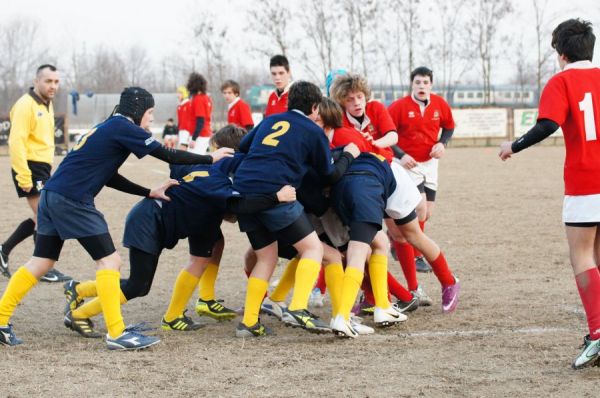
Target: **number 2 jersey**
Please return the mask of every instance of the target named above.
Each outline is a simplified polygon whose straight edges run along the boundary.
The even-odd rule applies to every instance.
[[[540,99],[538,120],[543,119],[549,119],[560,125],[563,131],[566,150],[564,169],[565,195],[574,196],[600,194],[600,143],[598,135],[600,131],[600,68],[596,67],[589,61],[579,61],[567,65],[563,70],[552,77],[544,88]]]
[[[300,112],[294,110],[271,116],[265,119],[244,137],[240,145],[240,152],[247,152],[246,156],[235,173],[233,188],[242,194],[256,193],[267,194],[276,192],[284,186],[289,185],[298,188],[309,167],[313,168],[319,176],[331,175],[335,171],[327,138],[322,129],[306,116]]]

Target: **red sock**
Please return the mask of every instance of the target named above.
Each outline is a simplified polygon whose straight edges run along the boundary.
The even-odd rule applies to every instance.
[[[413,297],[411,293],[402,286],[390,272],[388,272],[388,286],[389,292],[399,300],[406,302],[412,300]]]
[[[592,340],[596,340],[600,338],[600,273],[596,267],[580,274],[576,275],[576,281],[583,306],[585,311],[591,338]]]
[[[424,255],[416,248],[414,248],[414,253],[415,257],[421,257]],[[418,223],[419,222],[420,229],[424,232],[425,225],[426,221],[420,221],[419,219]]]
[[[431,266],[434,273],[443,287],[455,284],[455,279],[452,273],[447,264],[445,257],[441,251],[439,255],[434,261],[427,259]]]
[[[319,288],[321,294],[325,294],[326,290],[326,285],[324,272],[324,268],[322,265],[319,274],[318,279],[316,283],[315,287]]]
[[[415,253],[412,245],[407,242],[400,243],[400,242],[393,241],[394,249],[395,247],[397,257],[408,285],[408,289],[412,291],[417,289],[418,286],[415,259]]]
[[[363,279],[362,288],[366,302],[371,305],[375,305],[375,301],[374,296],[371,285],[370,280],[367,273],[366,272]]]

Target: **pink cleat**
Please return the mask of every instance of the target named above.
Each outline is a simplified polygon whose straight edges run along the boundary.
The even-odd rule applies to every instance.
[[[447,286],[442,288],[442,309],[443,313],[448,313],[452,312],[456,309],[458,302],[458,298],[461,287],[460,281],[455,276],[455,284]]]

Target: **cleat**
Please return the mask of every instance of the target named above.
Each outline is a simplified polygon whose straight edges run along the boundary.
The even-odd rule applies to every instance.
[[[448,313],[452,312],[456,309],[458,302],[458,298],[461,287],[460,281],[455,276],[455,284],[448,286],[442,288],[442,309],[443,313]]]
[[[50,271],[40,278],[40,282],[41,281],[52,283],[59,282],[65,282],[73,279],[71,277],[63,274],[59,271],[53,268]]]
[[[419,257],[415,257],[415,261],[416,267],[417,272],[426,273],[432,272],[432,269],[430,265],[425,259],[423,256],[417,256]]]
[[[169,330],[176,331],[193,331],[199,329],[204,326],[199,323],[194,322],[191,318],[185,315],[188,310],[184,310],[183,314],[172,321],[168,322],[163,318],[161,322],[161,329],[169,331]]]
[[[399,323],[408,320],[407,316],[398,311],[394,306],[390,306],[389,308],[383,309],[379,307],[375,307],[374,316],[374,321],[377,327],[387,327],[392,326]]]
[[[356,315],[372,315],[374,311],[374,304],[371,304],[367,302],[363,295],[358,303],[352,308],[351,313],[355,314]]]
[[[415,311],[419,306],[419,300],[414,294],[412,300],[405,302],[400,300],[396,301],[397,302],[393,304],[399,312],[403,313]]]
[[[419,306],[431,306],[433,302],[431,298],[427,295],[421,286],[419,285],[416,290],[411,291],[411,292],[415,298],[416,296],[419,300]]]
[[[236,328],[236,332],[235,333],[236,337],[242,338],[251,337],[262,337],[275,335],[272,329],[269,328],[262,325],[260,321],[251,327],[246,326],[241,321]]]
[[[304,329],[312,333],[327,333],[331,332],[331,328],[328,326],[315,315],[305,309],[299,310],[294,310],[284,309],[282,319],[286,326],[299,327]]]
[[[76,290],[76,286],[80,283],[74,280],[70,280],[63,285],[64,289],[64,294],[67,302],[65,308],[64,312],[65,316],[72,311],[76,309],[82,304],[84,300],[78,294]]]
[[[64,316],[64,325],[68,328],[78,333],[82,336],[86,338],[101,338],[102,334],[95,332],[93,322],[89,319],[81,319],[73,318],[71,310]]]
[[[11,276],[8,263],[8,255],[4,253],[2,249],[2,245],[0,245],[0,272],[9,279]]]
[[[308,305],[311,307],[315,307],[320,308],[324,306],[323,298],[323,294],[321,293],[320,289],[315,287],[311,292],[309,299]]]
[[[600,351],[600,339],[594,340],[590,340],[590,335],[586,335],[584,338],[584,343],[581,348],[583,348],[581,352],[572,364],[572,368],[576,370],[595,365],[599,365]]]
[[[372,328],[366,325],[362,324],[362,319],[359,317],[350,316],[350,325],[359,335],[363,335],[374,334],[375,330]]]
[[[137,350],[147,348],[160,342],[160,338],[153,336],[146,336],[140,332],[151,330],[145,327],[143,323],[141,324],[127,326],[123,332],[119,337],[112,338],[107,333],[106,338],[107,346],[109,350]]]
[[[355,338],[359,335],[357,331],[351,326],[350,321],[346,321],[342,315],[338,315],[331,320],[331,330],[337,337],[342,338]]]
[[[260,309],[260,313],[275,317],[279,320],[282,320],[283,313],[287,308],[284,302],[278,302],[272,301],[269,297],[265,297],[262,304]]]
[[[224,306],[221,301],[211,300],[203,300],[199,298],[196,303],[195,310],[198,316],[208,316],[219,321],[228,320],[234,319],[237,315],[236,311],[235,311]]]
[[[0,345],[15,346],[21,344],[22,344],[22,340],[18,339],[14,333],[12,329],[12,324],[8,324],[8,325],[4,327],[0,327]]]

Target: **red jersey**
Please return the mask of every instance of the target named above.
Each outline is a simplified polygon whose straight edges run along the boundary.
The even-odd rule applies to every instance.
[[[367,132],[376,140],[384,136],[391,131],[396,131],[396,128],[385,107],[382,103],[373,100],[366,103],[365,114],[362,125],[347,112],[344,112],[344,126],[352,128],[360,132]],[[391,162],[393,158],[393,152],[391,148],[392,147],[380,148],[373,146],[373,151],[368,151],[384,156],[388,162]]]
[[[247,126],[254,125],[249,105],[240,98],[239,97],[231,103],[228,107],[228,115],[227,120],[229,124],[233,124],[243,128]]]
[[[192,111],[191,113],[193,126],[191,132],[189,133],[193,134],[196,124],[196,118],[200,117],[204,117],[204,125],[202,130],[199,135],[201,137],[209,137],[212,135],[211,126],[211,122],[212,102],[209,96],[205,94],[199,93],[192,97],[191,104]]]
[[[600,143],[598,135],[600,131],[600,68],[593,66],[590,61],[579,61],[567,65],[563,70],[552,77],[544,88],[540,99],[538,119],[549,119],[560,125],[563,131],[566,150],[564,169],[565,195],[579,196],[583,195],[600,194]]]
[[[192,125],[191,102],[189,99],[185,99],[178,105],[177,110],[178,130],[187,130],[190,134],[193,133],[194,125]]]
[[[331,148],[339,147],[343,147],[353,142],[358,147],[361,152],[375,152],[374,148],[371,143],[366,140],[356,129],[347,127],[341,127],[334,130],[331,134],[330,138]]]
[[[414,158],[418,162],[424,162],[431,159],[430,153],[432,148],[439,140],[440,128],[449,129],[453,129],[455,125],[450,107],[443,98],[431,93],[429,103],[424,107],[411,94],[392,103],[388,109],[390,115],[396,127],[399,138],[398,145],[401,149]]]
[[[282,96],[278,96],[276,91],[274,91],[270,94],[265,111],[265,117],[275,114],[286,112],[288,109],[288,97],[289,85],[283,90],[285,91],[280,95]]]

